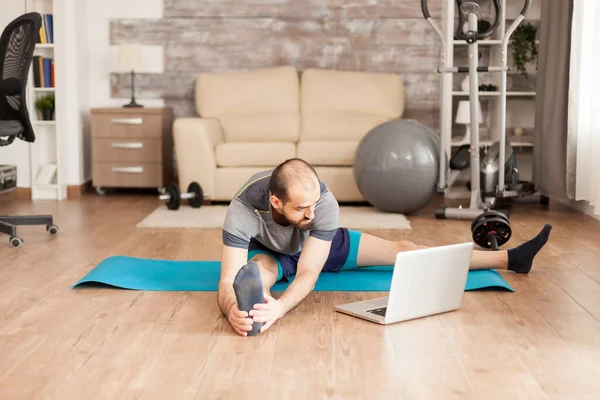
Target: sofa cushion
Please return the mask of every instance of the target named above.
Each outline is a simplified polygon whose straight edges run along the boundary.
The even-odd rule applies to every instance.
[[[205,73],[200,73],[196,81],[196,107],[199,114],[204,117],[216,118],[222,121],[225,141],[230,142],[259,141],[283,141],[294,142],[298,139],[300,118],[299,113],[299,82],[298,73],[294,67],[286,66],[251,70]]]
[[[230,114],[221,116],[220,119],[226,141],[231,142],[285,142],[293,143],[297,142],[300,120],[298,112],[265,113],[244,115],[239,114],[235,115]]]
[[[216,146],[216,162],[218,167],[253,167],[258,166],[273,167],[290,158],[294,158],[296,154],[296,145],[292,143],[275,142],[273,143],[223,143]]]
[[[355,141],[300,141],[297,147],[297,156],[308,162],[314,166],[353,166],[355,152],[359,142]]]
[[[347,167],[316,166],[315,169],[320,179],[334,195],[339,202],[354,202],[365,201],[355,182],[353,172],[353,168]]]
[[[373,128],[391,119],[392,118],[381,115],[368,115],[351,112],[339,112],[309,112],[302,117],[302,133],[299,141],[358,141]]]
[[[314,69],[308,69],[303,72],[301,80],[301,140],[359,140],[371,129],[380,123],[395,118],[400,118],[404,110],[404,87],[403,80],[398,74]]]

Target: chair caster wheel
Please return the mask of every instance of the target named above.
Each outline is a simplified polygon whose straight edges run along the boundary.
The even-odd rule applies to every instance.
[[[47,232],[51,235],[55,235],[59,232],[59,228],[55,225],[49,225],[51,226],[47,226]]]
[[[21,246],[24,240],[18,237],[14,236],[12,237],[10,237],[10,243],[13,248],[17,248]]]

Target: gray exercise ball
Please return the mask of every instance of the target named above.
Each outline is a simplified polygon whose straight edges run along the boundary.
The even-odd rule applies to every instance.
[[[385,122],[375,127],[363,137],[356,150],[353,170],[354,178],[359,190],[365,199],[373,206],[385,212],[408,213],[421,209],[429,203],[436,191],[436,187],[439,171],[439,149],[440,143],[438,135],[426,126],[416,121],[398,119]]]

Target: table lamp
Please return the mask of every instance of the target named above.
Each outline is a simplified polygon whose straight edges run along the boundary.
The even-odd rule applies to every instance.
[[[462,124],[466,125],[466,130],[465,134],[461,140],[455,144],[459,145],[469,144],[471,139],[470,136],[471,121],[470,118],[470,102],[467,100],[460,100],[458,106],[458,108],[455,120],[456,124]],[[483,118],[481,104],[478,104],[479,124],[481,125],[483,122]]]
[[[137,44],[122,44],[119,49],[119,70],[122,72],[131,72],[131,102],[122,107],[144,107],[135,101],[135,71],[142,69],[141,49],[141,45]]]

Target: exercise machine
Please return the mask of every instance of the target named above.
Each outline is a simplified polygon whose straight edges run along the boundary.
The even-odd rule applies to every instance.
[[[499,0],[493,0],[494,11],[495,15],[493,24],[483,32],[478,31],[481,10],[478,4],[470,1],[456,0],[462,20],[467,22],[461,36],[468,44],[469,66],[446,66],[445,60],[446,42],[441,30],[429,13],[427,0],[421,0],[422,15],[432,26],[442,41],[442,48],[440,65],[437,71],[443,74],[463,73],[468,72],[469,76],[470,128],[470,143],[460,148],[452,159],[446,156],[447,141],[451,141],[451,132],[445,132],[444,125],[447,118],[447,108],[444,103],[441,108],[440,117],[441,137],[438,190],[443,193],[452,184],[459,172],[469,168],[471,173],[470,188],[470,207],[438,207],[435,212],[436,218],[444,218],[473,220],[485,212],[495,209],[498,204],[504,204],[512,199],[516,201],[537,201],[545,205],[549,200],[535,191],[533,184],[519,180],[515,154],[506,137],[506,100],[508,43],[513,32],[523,20],[531,5],[531,0],[526,0],[520,13],[508,28],[502,40],[502,61],[500,66],[478,66],[479,52],[478,41],[491,36],[498,26],[502,12]],[[481,161],[480,155],[479,128],[479,81],[478,72],[501,73],[500,96],[500,140],[492,145]],[[446,101],[446,91],[451,89],[451,81],[445,80],[442,86],[442,100]],[[449,168],[452,172],[448,177]]]

